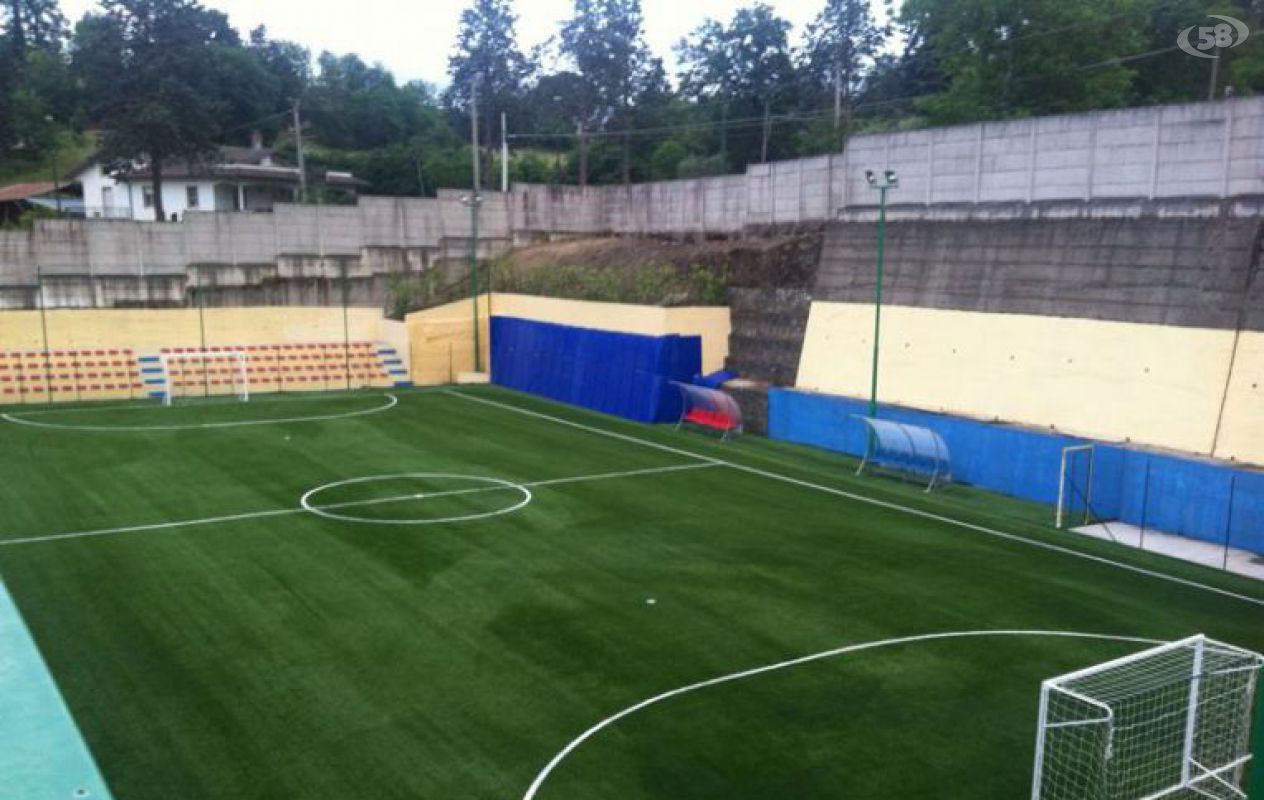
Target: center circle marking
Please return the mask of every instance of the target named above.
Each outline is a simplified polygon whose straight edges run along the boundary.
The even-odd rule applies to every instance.
[[[530,503],[533,497],[527,486],[502,479],[483,476],[441,473],[404,473],[400,474],[360,477],[325,484],[307,491],[300,499],[300,505],[304,510],[325,518],[348,522],[389,525],[423,525],[477,520],[518,511]],[[408,479],[413,478],[467,481],[484,484],[484,488],[468,488],[434,492],[408,493],[389,498],[379,498],[334,504],[339,509],[385,502],[450,496],[504,490],[515,490],[521,497],[512,505],[489,511],[446,517],[405,519],[382,519],[337,513],[314,503],[312,499],[321,493],[344,486],[389,480]]]

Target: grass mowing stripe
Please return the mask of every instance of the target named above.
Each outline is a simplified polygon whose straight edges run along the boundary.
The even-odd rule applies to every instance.
[[[38,536],[0,540],[0,547],[31,544],[54,541],[153,531],[311,512],[307,507],[299,507],[242,513],[195,519]],[[720,463],[694,463],[662,467],[565,477],[513,484],[517,486],[531,488],[652,475],[720,466]],[[420,494],[411,494],[315,506],[319,510],[334,510],[369,506],[418,499],[427,499],[495,491],[505,491],[510,486],[494,486]],[[379,477],[403,477],[399,476],[374,476]]]
[[[1264,600],[1177,576],[1019,535],[999,530],[894,502],[875,498],[738,463],[710,457],[640,438],[518,407],[511,404],[474,396],[448,389],[445,393],[467,400],[555,422],[613,438],[709,461],[757,476],[807,488],[863,503],[985,534],[991,536],[1094,562],[1199,590],[1217,594],[1259,606],[1264,608]]]
[[[639,711],[668,699],[702,689],[763,674],[862,651],[929,641],[996,636],[1032,636],[1088,639],[1156,645],[1164,643],[1159,640],[1128,636],[1060,631],[1014,630],[977,630],[926,634],[853,644],[701,681],[661,693],[626,708],[604,719],[586,730],[570,742],[550,760],[537,775],[523,796],[523,800],[533,800],[545,782],[560,763],[582,744],[603,729]]]

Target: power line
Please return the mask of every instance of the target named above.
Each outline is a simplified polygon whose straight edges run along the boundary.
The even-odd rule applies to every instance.
[[[719,129],[739,130],[764,125],[765,117],[762,115],[724,120],[713,120],[618,130],[594,131],[585,133],[584,137],[590,139],[649,136]],[[1180,50],[1178,45],[1164,47],[1120,56],[1093,63],[1073,66],[1068,69],[1074,72],[1083,72],[1115,66]],[[831,106],[814,110],[770,115],[768,119],[774,122],[810,121],[833,115],[833,110]],[[927,99],[935,95],[922,94],[904,96],[856,104],[852,108],[853,112]],[[569,132],[553,133],[513,133],[507,135],[510,140],[574,140],[580,138],[579,133]],[[1016,83],[1046,80],[1049,76],[1034,75],[1016,78]],[[696,109],[700,104],[692,104]]]

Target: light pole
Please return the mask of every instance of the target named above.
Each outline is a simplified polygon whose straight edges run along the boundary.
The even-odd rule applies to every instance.
[[[877,242],[875,296],[874,329],[871,377],[871,388],[868,412],[869,418],[876,418],[878,409],[877,394],[879,366],[880,338],[886,222],[886,211],[887,195],[890,190],[898,187],[898,178],[894,170],[887,169],[880,178],[871,170],[866,170],[865,177],[869,186],[879,192],[879,213],[877,229]],[[872,431],[869,437],[869,446],[872,447]]]
[[[461,199],[470,209],[469,260],[473,322],[473,344],[474,372],[481,372],[481,358],[478,303],[478,240],[479,208],[482,202],[481,190],[480,157],[478,145],[478,83],[481,79],[481,74],[475,76],[471,83],[470,94],[471,145],[472,167],[472,189],[471,194]]]
[[[479,324],[478,291],[479,284],[478,275],[478,263],[479,209],[483,201],[482,194],[463,195],[461,199],[462,204],[470,208],[470,224],[471,232],[469,244],[470,291],[472,300],[474,357],[474,372],[482,372]]]

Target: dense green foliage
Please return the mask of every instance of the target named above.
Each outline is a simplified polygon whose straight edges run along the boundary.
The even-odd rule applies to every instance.
[[[700,265],[684,268],[669,264],[636,267],[618,266],[588,266],[562,263],[545,269],[516,271],[503,264],[492,264],[495,291],[572,299],[663,306],[704,305],[723,305],[727,302],[726,278],[721,270]]]
[[[1046,543],[1261,597],[1258,583],[1045,527],[1050,511],[959,487],[931,496],[898,482],[852,476],[854,463],[830,454],[747,437],[726,445],[701,435],[641,426],[488,388],[471,394],[674,448],[668,451],[437,392],[404,392],[394,410],[341,420],[163,432],[46,430],[1,423],[0,500],[0,571],[117,798],[519,798],[547,761],[587,727],[641,700],[694,682],[855,643],[934,632],[986,629],[1062,630],[1171,639],[1198,632],[1264,650],[1264,607],[1030,544]],[[1138,649],[1138,645],[1025,636],[915,644],[830,658],[676,697],[625,718],[580,746],[543,786],[538,800],[849,797],[969,799],[1026,796],[1040,680]],[[325,519],[297,510],[299,496],[317,486],[360,476],[443,473],[536,482],[690,465],[692,470],[534,485],[532,502],[516,512],[459,523],[390,527]],[[371,408],[382,398],[363,393],[160,408],[7,411],[59,424],[140,426],[322,415]],[[344,486],[318,495],[317,505],[400,498],[341,511],[380,519],[433,518],[505,509],[520,500],[519,491],[421,478]],[[1012,540],[728,466],[703,466],[691,453],[1005,531]],[[272,514],[193,525],[14,544],[16,539],[257,512]],[[481,490],[424,499],[413,492]]]
[[[677,46],[679,73],[671,76],[645,42],[640,0],[578,0],[551,40],[527,53],[516,36],[517,16],[532,9],[512,0],[472,0],[461,16],[445,88],[398,82],[389,71],[354,54],[310,53],[300,44],[271,38],[262,27],[243,38],[222,15],[191,0],[103,0],[100,9],[69,25],[54,0],[0,1],[0,170],[17,172],[46,158],[55,129],[105,130],[108,153],[130,160],[160,154],[196,156],[218,143],[244,143],[254,129],[292,151],[291,104],[300,100],[315,166],[355,170],[379,193],[413,194],[469,184],[470,99],[478,92],[484,181],[494,183],[504,113],[516,153],[509,172],[517,180],[597,183],[696,176],[736,171],[753,162],[836,151],[855,132],[1014,117],[1251,93],[1264,89],[1264,5],[1254,0],[908,0],[890,22],[866,0],[821,0],[820,12],[804,30],[796,33],[771,4],[753,1],[725,20],[707,19]],[[1235,15],[1256,32],[1243,45],[1223,52],[1213,81],[1213,60],[1195,59],[1175,48],[1176,36],[1187,27],[1207,24],[1210,13]]]

